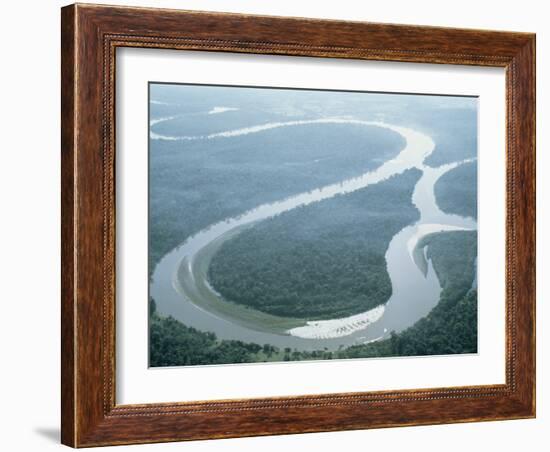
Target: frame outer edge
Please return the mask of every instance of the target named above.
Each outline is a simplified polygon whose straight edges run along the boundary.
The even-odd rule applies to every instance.
[[[76,5],[69,5],[61,9],[61,176],[61,305],[61,443],[75,448],[77,444],[76,381],[76,296],[75,291],[76,269],[75,248],[76,244],[75,235],[76,231],[75,224],[75,190],[76,172],[75,168],[76,130],[76,116],[77,112],[76,99]]]
[[[536,246],[536,161],[536,71],[536,34],[534,34],[531,43],[531,56],[532,84],[531,88],[532,102],[532,118],[530,118],[532,126],[532,150],[533,160],[532,164],[533,192],[533,201],[534,217],[532,227],[533,245],[533,269],[531,277],[533,288],[532,315],[533,326],[531,340],[533,369],[531,397],[532,397],[532,414],[536,419],[536,407],[537,403],[536,392],[537,383],[536,364],[536,320],[537,316],[536,305],[536,255],[537,251]]]
[[[517,88],[516,98],[518,119],[515,125],[517,137],[516,142],[518,156],[517,161],[517,173],[520,184],[515,194],[517,209],[516,218],[518,233],[517,303],[521,306],[516,324],[520,329],[518,336],[519,353],[517,355],[519,370],[523,378],[518,388],[518,394],[527,417],[536,417],[536,35],[532,33],[528,42],[515,57],[512,64],[516,66]]]

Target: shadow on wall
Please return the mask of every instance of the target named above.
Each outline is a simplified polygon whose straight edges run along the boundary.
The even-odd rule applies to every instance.
[[[34,429],[34,432],[50,441],[54,442],[58,444],[60,443],[60,431],[59,427],[39,427]]]

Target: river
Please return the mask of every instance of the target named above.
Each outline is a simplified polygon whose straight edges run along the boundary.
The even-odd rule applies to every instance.
[[[425,261],[426,273],[413,260],[413,252],[419,240],[427,234],[440,231],[477,229],[476,221],[470,218],[442,213],[437,205],[434,193],[434,184],[443,174],[466,161],[452,163],[435,168],[423,165],[424,159],[433,151],[435,144],[429,136],[412,129],[382,122],[342,118],[323,118],[319,119],[271,123],[203,136],[165,137],[151,134],[153,139],[186,140],[231,139],[236,136],[282,127],[298,127],[303,124],[319,123],[352,124],[381,127],[399,133],[407,144],[399,154],[376,169],[362,175],[275,202],[261,205],[237,217],[230,218],[212,225],[189,238],[162,258],[154,270],[150,285],[150,296],[155,300],[160,315],[170,315],[187,325],[203,331],[214,332],[220,339],[233,339],[301,350],[335,350],[341,347],[384,339],[392,331],[398,332],[412,325],[429,313],[439,300],[441,287],[430,261]],[[276,333],[253,323],[254,316],[249,316],[249,311],[220,309],[227,304],[209,285],[204,271],[205,257],[212,254],[218,246],[240,230],[257,222],[296,208],[373,185],[410,168],[417,168],[423,172],[413,191],[412,201],[420,213],[420,219],[414,224],[405,227],[392,238],[385,256],[393,292],[386,304],[353,316],[317,321],[303,322]]]

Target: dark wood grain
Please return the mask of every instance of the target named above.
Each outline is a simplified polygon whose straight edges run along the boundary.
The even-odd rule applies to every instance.
[[[75,80],[75,66],[74,51],[75,47],[74,8],[63,8],[62,13],[61,43],[62,41],[61,60],[62,81],[61,86],[62,97],[61,102],[62,119],[61,142],[61,225],[62,229],[61,252],[62,261],[61,282],[61,301],[62,305],[61,332],[61,388],[62,392],[61,409],[63,417],[61,439],[64,444],[76,444],[74,424],[75,420],[75,401],[77,389],[74,384],[75,370],[75,355],[74,350],[69,350],[75,345],[75,326],[74,317],[76,312],[74,290],[74,252],[75,248],[74,231],[75,220],[74,195],[74,181],[75,172],[73,166],[75,155],[75,108],[74,104],[75,96],[74,84]]]
[[[62,442],[73,447],[322,431],[534,417],[535,411],[535,38],[532,34],[288,18],[88,5],[65,6],[62,18]],[[116,48],[124,46],[379,60],[506,67],[507,136],[506,301],[506,381],[505,385],[220,401],[119,406],[115,402],[115,205],[114,74]]]

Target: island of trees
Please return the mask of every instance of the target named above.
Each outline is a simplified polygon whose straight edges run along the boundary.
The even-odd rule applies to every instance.
[[[385,253],[393,236],[404,227],[419,219],[418,211],[411,202],[412,191],[421,174],[416,168],[360,190],[289,211],[245,230],[234,238],[224,243],[211,261],[208,274],[210,283],[225,299],[274,315],[312,320],[348,316],[371,309],[387,301],[391,295],[391,282],[386,268]]]

